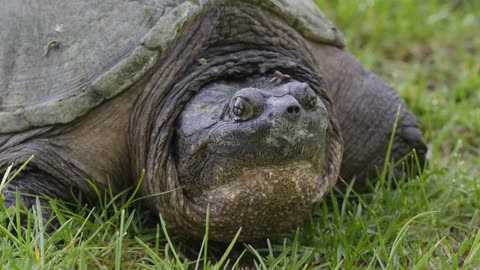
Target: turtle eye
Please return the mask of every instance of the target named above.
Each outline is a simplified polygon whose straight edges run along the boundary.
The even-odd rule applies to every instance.
[[[250,119],[253,118],[253,107],[249,99],[244,97],[238,96],[233,98],[230,104],[231,111],[231,115],[234,121],[245,121]]]
[[[315,109],[317,105],[317,100],[318,100],[317,96],[314,91],[310,88],[308,84],[304,83],[295,83],[290,89],[290,94],[306,109]]]
[[[236,97],[233,102],[233,108],[232,110],[235,116],[241,117],[242,115],[245,111],[247,104],[245,103],[247,103],[245,99],[241,97]]]
[[[264,108],[265,99],[262,94],[258,89],[254,88],[244,88],[237,91],[233,97],[228,101],[222,114],[223,119],[236,122],[247,121],[255,118],[259,116],[262,112]]]

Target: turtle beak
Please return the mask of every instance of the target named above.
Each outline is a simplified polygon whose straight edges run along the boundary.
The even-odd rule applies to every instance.
[[[268,114],[267,121],[274,123],[278,122],[282,123],[286,122],[289,123],[293,123],[297,122],[301,118],[303,114],[303,110],[301,106],[295,98],[290,95],[286,95],[281,97],[274,97],[270,98],[268,102],[270,103],[271,108],[271,112]]]

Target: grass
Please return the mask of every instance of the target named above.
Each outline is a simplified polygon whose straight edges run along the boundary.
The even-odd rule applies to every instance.
[[[404,0],[362,1],[344,0],[340,1],[317,1],[329,18],[342,29],[348,40],[348,48],[369,68],[381,76],[397,89],[417,116],[430,148],[429,168],[413,181],[402,181],[397,189],[391,189],[387,183],[394,180],[388,169],[369,194],[357,194],[350,189],[343,193],[332,191],[322,203],[317,206],[304,226],[293,231],[259,243],[218,246],[204,242],[192,243],[178,235],[172,235],[162,220],[154,222],[145,215],[141,202],[133,201],[128,193],[101,198],[101,205],[93,209],[80,203],[68,206],[61,202],[52,201],[51,206],[60,223],[58,230],[49,231],[45,223],[35,222],[23,233],[19,223],[8,222],[12,215],[23,212],[32,220],[40,221],[38,206],[31,211],[19,207],[0,211],[0,269],[212,269],[237,268],[246,261],[253,261],[252,266],[264,269],[465,269],[480,268],[480,182],[478,178],[480,163],[480,64],[477,59],[480,52],[480,1]]]

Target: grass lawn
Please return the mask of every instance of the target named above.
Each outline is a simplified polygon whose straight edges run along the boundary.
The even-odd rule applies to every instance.
[[[21,225],[7,222],[14,209],[3,209],[0,201],[0,269],[213,269],[239,267],[235,258],[241,257],[262,269],[467,269],[480,268],[480,180],[478,176],[480,165],[480,29],[480,1],[404,0],[365,0],[318,1],[323,11],[344,33],[348,40],[348,49],[359,58],[362,63],[381,76],[397,89],[417,116],[430,148],[429,167],[424,173],[408,182],[401,182],[397,189],[390,189],[386,183],[392,180],[389,173],[365,194],[332,192],[314,211],[303,227],[261,243],[237,244],[230,252],[230,246],[198,243],[191,244],[188,239],[165,233],[170,229],[158,220],[153,221],[142,211],[141,202],[132,201],[127,194],[106,198],[93,210],[80,204],[68,207],[63,203],[52,201],[52,207],[61,224],[57,230],[48,232],[36,211],[16,210],[25,212],[29,218],[38,220],[28,231],[18,234]]]

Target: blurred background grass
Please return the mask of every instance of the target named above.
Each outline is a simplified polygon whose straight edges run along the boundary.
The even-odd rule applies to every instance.
[[[332,1],[315,1],[326,14],[344,33],[347,38],[348,47],[360,60],[366,66],[381,76],[397,89],[417,116],[427,139],[431,143],[432,163],[446,164],[456,146],[462,146],[460,152],[473,163],[472,169],[476,170],[479,164],[480,130],[480,1],[472,0],[458,1],[427,0],[423,1],[407,0],[402,1],[386,0],[374,0],[356,1],[352,0]]]
[[[436,245],[423,268],[436,269],[479,269],[480,261],[469,265],[462,265],[467,256],[480,256],[475,248],[475,234],[480,226],[478,211],[480,207],[480,179],[479,175],[480,161],[480,1],[473,0],[461,1],[428,0],[424,1],[367,0],[363,1],[347,0],[335,1],[315,1],[329,19],[341,29],[347,38],[347,47],[363,64],[389,82],[407,102],[407,106],[416,114],[430,149],[428,170],[418,180],[424,184],[411,183],[394,191],[380,191],[385,194],[362,195],[367,204],[377,215],[377,219],[392,220],[392,213],[409,216],[431,210],[437,212],[427,221],[422,221],[410,228],[413,232],[406,235],[407,246],[417,247],[420,251],[417,255],[407,248],[403,252],[406,257],[399,257],[400,263],[394,267],[410,269],[420,261],[417,256],[424,256]],[[391,227],[394,231],[393,223],[382,224],[382,232],[387,233]],[[358,266],[363,259],[356,258],[349,266]],[[390,200],[378,200],[378,196],[386,196]],[[378,246],[373,245],[371,249],[378,250]],[[409,193],[403,199],[401,193]],[[398,202],[402,200],[409,202],[404,204]],[[354,229],[359,227],[346,226]],[[352,219],[346,222],[356,222]]]

